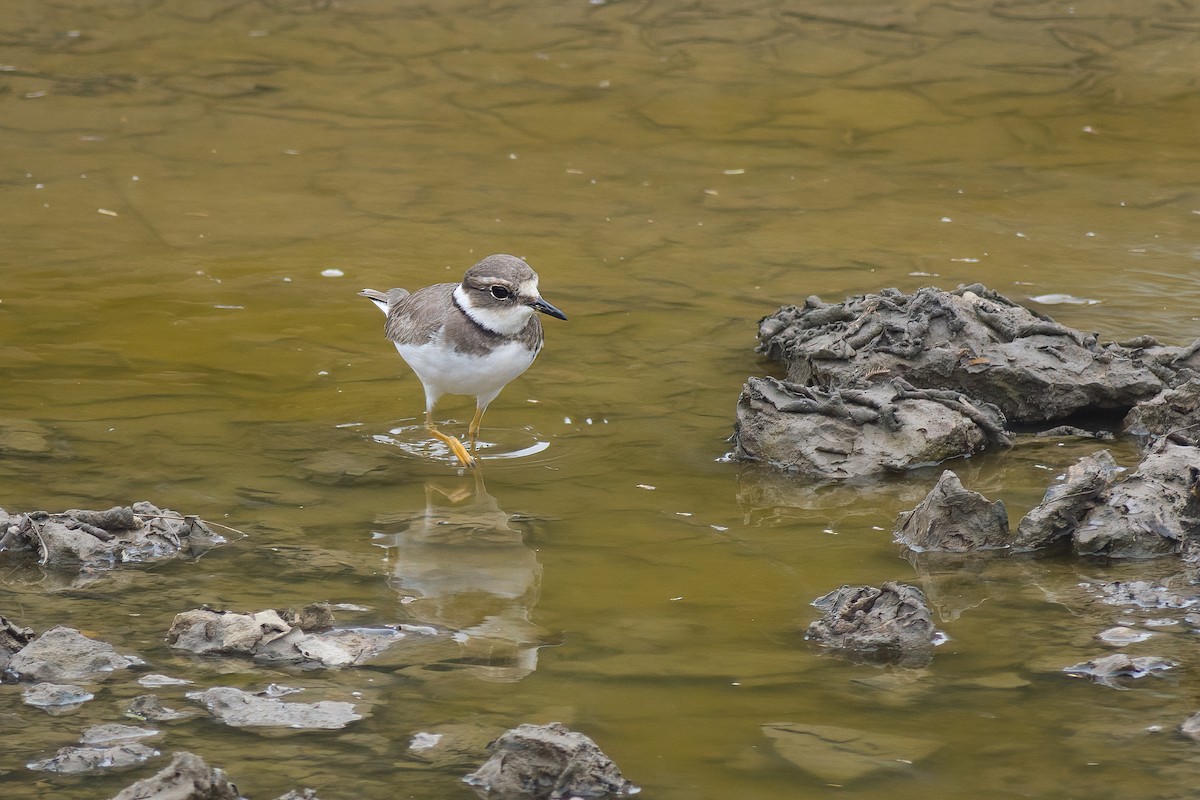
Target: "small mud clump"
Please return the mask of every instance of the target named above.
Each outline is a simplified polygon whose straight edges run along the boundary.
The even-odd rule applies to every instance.
[[[523,724],[506,732],[489,745],[491,758],[463,780],[475,788],[480,796],[489,800],[554,800],[573,797],[586,798],[616,797],[636,794],[640,789],[624,779],[616,765],[584,734],[572,731],[558,722],[545,725]]]
[[[898,663],[904,666],[923,666],[931,660],[934,647],[941,635],[934,628],[930,610],[920,589],[910,585],[887,581],[879,588],[868,586],[845,586],[815,600],[812,604],[825,614],[809,625],[804,638],[820,645],[857,659]]]

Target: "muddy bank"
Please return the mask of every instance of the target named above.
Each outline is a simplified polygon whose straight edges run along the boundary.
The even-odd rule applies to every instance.
[[[981,581],[983,575],[1018,572],[1024,585],[1043,586],[1040,556],[1055,554],[1145,565],[1134,580],[1078,582],[1046,589],[1047,601],[1069,606],[1080,630],[1078,646],[1064,646],[1060,639],[1030,642],[1028,655],[1012,673],[978,677],[979,688],[998,689],[1028,686],[1034,674],[1086,679],[1099,686],[1124,689],[1153,682],[1190,665],[1184,637],[1165,637],[1162,630],[1200,631],[1200,597],[1194,587],[1200,570],[1200,343],[1174,348],[1144,336],[1118,344],[1062,325],[977,284],[947,292],[925,288],[908,296],[892,289],[830,305],[810,297],[803,306],[787,306],[760,321],[758,351],[784,364],[786,379],[750,377],[738,398],[733,457],[763,465],[742,470],[755,476],[739,496],[754,508],[822,502],[817,490],[831,478],[859,493],[882,476],[1002,448],[1045,448],[1045,436],[1100,441],[1129,436],[1141,447],[1139,462],[1123,469],[1105,449],[1083,456],[1048,486],[1041,501],[1011,524],[1003,489],[984,496],[965,486],[953,470],[944,470],[923,499],[896,518],[892,531],[925,590],[895,580],[878,586],[845,586],[813,601],[823,615],[808,625],[805,638],[824,651],[847,659],[918,668],[928,665],[943,638],[933,619],[951,621],[1003,593],[1006,580]],[[871,751],[884,747],[922,753],[922,742],[872,740],[873,733],[795,723],[771,723],[762,729],[779,754],[815,774],[857,777],[888,766]],[[862,683],[920,693],[897,670]],[[1183,734],[1200,738],[1199,714],[1174,723]],[[859,750],[845,743],[866,740]]]
[[[182,557],[196,557],[228,541],[196,516],[189,516],[142,501],[129,506],[116,506],[105,511],[72,509],[56,513],[37,511],[12,514],[0,508],[0,552],[6,558],[31,560],[44,565],[91,567],[111,566],[119,563],[146,562]]]
[[[918,387],[952,389],[996,406],[1013,422],[1038,423],[1061,419],[1087,409],[1125,411],[1167,389],[1185,366],[1194,366],[1195,348],[1166,347],[1147,335],[1124,343],[1101,342],[1097,334],[1083,333],[1026,308],[978,283],[948,292],[926,287],[909,295],[890,289],[829,305],[812,296],[801,306],[786,306],[759,322],[759,351],[785,364],[789,380],[800,384],[843,387],[885,376],[901,376]]]
[[[738,400],[734,455],[739,459],[761,461],[805,476],[832,479],[900,471],[982,451],[991,443],[1008,445],[1004,417],[994,405],[974,402],[962,393],[950,390],[919,390],[900,378],[865,388],[820,389],[769,378],[750,378]]]
[[[1195,443],[1200,387],[1193,373],[1200,365],[1200,340],[1185,348],[1163,345],[1147,335],[1122,343],[1106,342],[1034,312],[977,283],[948,292],[928,287],[907,295],[891,289],[829,305],[812,296],[801,306],[785,306],[759,322],[759,352],[784,364],[788,379],[749,378],[738,401],[733,456],[743,460],[764,462],[810,478],[841,479],[891,472],[975,454],[987,447],[1012,445],[1011,425],[1046,429],[1084,414],[1125,421],[1124,429],[1145,437],[1171,435],[1178,444]]]

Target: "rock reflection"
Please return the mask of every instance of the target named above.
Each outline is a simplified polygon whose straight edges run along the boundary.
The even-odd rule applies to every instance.
[[[519,680],[536,670],[538,647],[548,643],[546,632],[528,619],[539,597],[542,569],[535,552],[526,545],[517,518],[505,511],[485,487],[482,475],[477,471],[466,479],[472,483],[449,486],[428,482],[425,487],[425,509],[416,513],[400,513],[380,517],[376,522],[388,530],[376,532],[376,544],[388,549],[393,568],[387,583],[398,592],[410,622],[452,631],[462,653],[457,662],[484,680],[507,682]]]

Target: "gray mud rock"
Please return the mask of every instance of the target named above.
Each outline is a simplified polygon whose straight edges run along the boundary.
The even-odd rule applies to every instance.
[[[636,794],[640,789],[624,779],[614,762],[605,755],[588,736],[570,730],[559,722],[545,725],[523,724],[506,732],[489,745],[491,757],[474,772],[464,777],[464,781],[475,788],[481,797],[498,800],[547,800],[572,797],[593,798]]]
[[[1034,438],[1077,438],[1106,441],[1110,441],[1116,438],[1115,434],[1107,430],[1088,430],[1068,425],[1061,425],[1049,429],[1037,431]]]
[[[1064,668],[1062,672],[1079,677],[1085,677],[1099,684],[1115,686],[1117,678],[1126,677],[1135,679],[1169,670],[1178,665],[1174,662],[1157,656],[1131,657],[1123,653],[1118,653],[1100,657]]]
[[[945,470],[928,496],[913,510],[900,514],[893,531],[897,541],[917,552],[941,551],[956,552],[1004,548],[1009,545],[1010,533],[1007,512],[1002,501],[990,502],[983,495],[965,489],[957,475],[952,470]]]
[[[265,663],[284,663],[312,667],[335,668],[362,664],[401,640],[428,634],[389,628],[364,628],[328,629],[334,621],[328,604],[314,604],[297,611],[278,612],[272,609],[246,614],[218,610],[205,607],[177,614],[165,638],[171,647],[197,654],[246,655]],[[302,625],[313,626],[322,630],[307,631]]]
[[[1069,537],[1072,548],[1077,554],[1133,558],[1144,558],[1183,553],[1200,533],[1200,449],[1172,444],[1160,439],[1131,475],[1118,480],[1115,465],[1106,451],[1084,458],[1068,470],[1066,481],[1049,489],[1043,501],[1020,522],[1014,548],[1021,550],[1037,549]]]
[[[1027,309],[976,283],[950,292],[925,287],[908,296],[892,288],[829,305],[811,296],[802,307],[787,306],[760,321],[758,350],[786,364],[790,381],[803,385],[854,387],[875,375],[901,376],[915,386],[956,390],[998,406],[1010,421],[1039,422],[1060,419],[1085,409],[1126,409],[1161,392],[1175,373],[1173,366],[1194,353],[1161,346],[1150,337],[1142,337],[1134,347],[1098,343],[1096,336],[1084,334]]]
[[[1176,444],[1200,447],[1200,378],[1193,375],[1175,388],[1165,390],[1155,397],[1135,406],[1124,419],[1121,427],[1128,433],[1139,438],[1164,437]]]
[[[106,511],[72,509],[61,513],[33,512],[10,515],[0,508],[0,550],[29,556],[42,564],[96,566],[104,566],[127,562],[143,562],[198,555],[226,541],[196,517],[187,516],[141,501],[130,507],[114,507]]]
[[[1064,481],[1053,485],[1047,490],[1041,503],[1030,511],[1019,523],[1017,533],[1012,545],[1014,550],[1021,552],[1047,547],[1070,537],[1080,528],[1088,513],[1103,501],[1103,495],[1117,477],[1118,468],[1109,451],[1103,450],[1081,459],[1067,470]]]
[[[125,788],[110,800],[240,800],[240,796],[234,785],[230,783],[222,770],[210,767],[199,757],[190,753],[183,752],[175,754],[170,764],[158,773]]]
[[[1086,524],[1074,532],[1074,548],[1079,554],[1142,558],[1181,553],[1189,539],[1200,533],[1200,497],[1197,492],[1200,481],[1200,449],[1175,445],[1163,440],[1142,460],[1136,471],[1126,479],[1111,486],[1105,494],[1104,503],[1093,508],[1086,517]]]
[[[931,658],[937,635],[924,595],[918,588],[896,582],[885,582],[880,588],[865,586],[844,586],[813,601],[812,605],[825,614],[809,625],[804,638],[822,646],[866,659],[900,663],[906,666],[925,665]]]
[[[769,378],[751,378],[747,382],[738,401],[733,453],[740,459],[766,462],[806,476],[831,479],[855,477],[909,469],[979,452],[991,442],[1008,444],[1003,417],[993,405],[974,402],[957,391],[920,390],[899,379],[859,389],[817,389]]]
[[[6,669],[11,661],[12,656],[23,648],[34,639],[35,634],[32,628],[18,626],[5,617],[0,616],[0,670]]]
[[[1138,466],[1138,470],[1124,479],[1102,486],[1105,469],[1103,462],[1099,464],[1099,475],[1087,480],[1088,468],[1081,471],[1081,494],[1086,496],[1094,484],[1099,488],[1097,498],[1087,498],[1080,513],[1054,516],[1058,523],[1069,523],[1072,516],[1078,516],[1078,524],[1066,524],[1060,534],[1069,532],[1075,552],[1084,555],[1103,555],[1114,558],[1150,558],[1194,551],[1196,538],[1200,530],[1200,449],[1172,444],[1166,439],[1159,441]],[[1030,534],[1046,528],[1022,520],[1020,534]],[[1079,498],[1060,497],[1069,504],[1079,503]],[[1027,519],[1043,510],[1044,502]]]
[[[340,729],[352,722],[363,718],[351,703],[336,701],[321,701],[316,703],[284,702],[277,699],[247,692],[231,687],[214,687],[206,691],[189,693],[188,698],[204,704],[212,714],[225,724],[234,727],[283,727],[297,729]]]
[[[11,659],[7,670],[22,680],[57,682],[102,680],[114,671],[140,665],[143,661],[133,656],[122,656],[109,644],[91,639],[70,628],[59,626],[45,632],[27,645]]]

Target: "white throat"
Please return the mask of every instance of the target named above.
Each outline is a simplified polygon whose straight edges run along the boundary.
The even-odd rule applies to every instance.
[[[495,309],[481,308],[473,305],[472,299],[460,284],[454,290],[454,296],[462,310],[475,322],[487,330],[503,335],[513,335],[521,331],[534,311],[530,306],[521,304]]]

